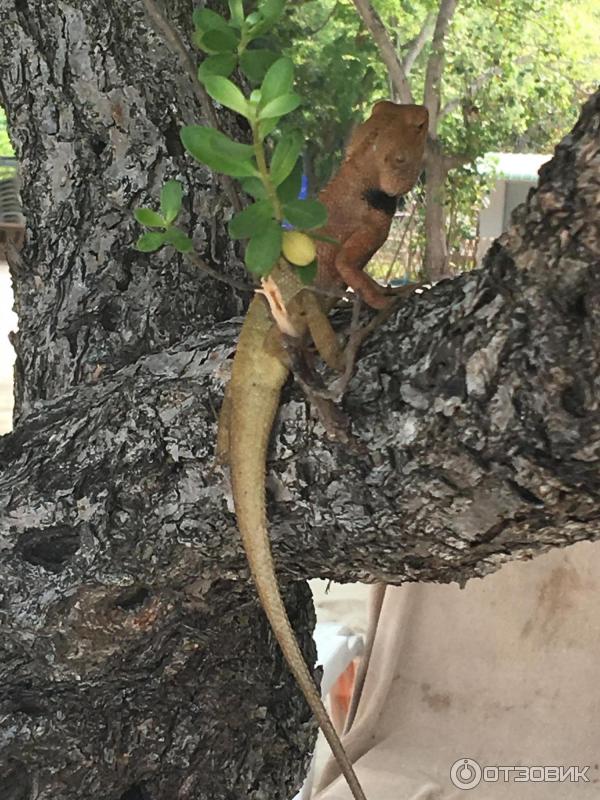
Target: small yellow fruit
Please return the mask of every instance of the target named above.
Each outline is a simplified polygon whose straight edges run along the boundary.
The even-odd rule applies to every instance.
[[[282,246],[283,255],[289,262],[298,266],[306,266],[314,261],[316,254],[316,247],[314,241],[307,234],[296,231],[284,231],[283,235]]]

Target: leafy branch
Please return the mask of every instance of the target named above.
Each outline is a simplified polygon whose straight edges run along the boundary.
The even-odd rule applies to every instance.
[[[325,238],[318,231],[327,222],[327,209],[319,201],[300,199],[304,137],[298,130],[281,135],[274,148],[268,148],[265,143],[277,128],[281,118],[295,110],[301,103],[301,98],[294,90],[294,68],[291,60],[273,51],[257,46],[257,40],[273,27],[283,12],[287,0],[263,0],[257,10],[245,16],[243,0],[229,0],[229,20],[209,9],[196,9],[193,16],[195,29],[194,42],[206,55],[197,72],[198,81],[213,100],[247,119],[252,133],[252,144],[234,141],[213,126],[189,125],[180,131],[182,144],[193,158],[214,171],[238,180],[244,191],[255,200],[231,218],[228,231],[233,239],[246,239],[245,264],[253,275],[263,278],[269,274],[282,255],[297,268],[302,282],[311,283],[316,273],[316,240]],[[151,253],[166,244],[187,255],[193,250],[192,241],[182,230],[173,225],[181,209],[182,189],[178,181],[168,181],[161,193],[159,213],[147,208],[136,210],[135,217],[139,223],[150,229],[138,239],[137,249]],[[242,72],[252,88],[247,96],[230,78],[236,68]]]

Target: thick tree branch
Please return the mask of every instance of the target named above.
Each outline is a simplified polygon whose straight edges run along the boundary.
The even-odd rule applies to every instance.
[[[432,42],[432,50],[427,63],[424,92],[424,103],[428,108],[430,117],[429,122],[430,135],[434,135],[437,130],[438,118],[441,101],[441,83],[444,65],[445,37],[451,20],[456,8],[457,0],[441,0],[434,31]]]
[[[383,60],[388,70],[390,78],[399,99],[403,103],[414,103],[413,97],[402,62],[399,57],[396,49],[379,15],[368,0],[354,0],[355,5],[365,24],[371,33],[380,51]]]
[[[503,68],[499,66],[494,66],[485,71],[466,87],[464,94],[453,98],[444,104],[439,113],[439,118],[441,119],[459,108],[467,99],[472,97],[495,76],[500,76],[503,72]]]
[[[340,577],[336,545],[322,547],[324,532],[357,538],[344,569],[374,580],[383,568],[388,579],[403,581],[407,565],[426,541],[427,551],[410,575],[422,579],[466,579],[506,560],[578,538],[597,538],[599,513],[594,493],[600,488],[600,418],[596,401],[600,378],[600,228],[594,201],[600,165],[589,156],[596,151],[595,126],[600,118],[600,93],[587,104],[581,120],[542,172],[540,186],[482,269],[405,301],[394,319],[367,344],[346,406],[368,451],[355,454],[321,438],[319,427],[306,430],[306,406],[296,392],[284,406],[279,432],[282,442],[273,461],[277,501],[271,510],[277,550],[279,520],[298,534],[286,543],[288,574]],[[43,406],[2,443],[2,532],[5,556],[42,564],[55,534],[69,527],[78,546],[67,559],[89,544],[78,530],[112,531],[94,565],[112,562],[116,528],[132,524],[131,510],[153,557],[145,564],[143,552],[134,548],[129,569],[144,581],[152,578],[154,557],[171,558],[171,567],[183,578],[207,569],[237,570],[242,561],[238,544],[210,543],[217,531],[232,533],[234,523],[223,502],[222,475],[207,470],[198,457],[210,460],[215,424],[214,407],[219,401],[236,330],[227,324],[216,333],[141,360],[95,386],[82,387]],[[194,541],[210,519],[210,535],[194,554]],[[397,530],[398,548],[392,555],[387,545]],[[55,468],[48,468],[49,448],[55,452]],[[310,491],[297,476],[311,474]],[[352,496],[352,515],[343,511]],[[387,544],[379,554],[375,541]]]
[[[480,89],[484,87],[493,77],[497,77],[503,74],[503,67],[499,66],[493,66],[483,72],[473,81],[467,85],[463,94],[453,98],[444,104],[439,113],[439,119],[441,119],[458,108],[469,99],[472,99]],[[531,61],[531,56],[524,56],[515,60],[514,64],[523,64]]]
[[[431,37],[435,27],[436,16],[435,12],[429,12],[426,17],[422,26],[417,36],[410,43],[402,62],[403,68],[406,76],[410,75],[410,73],[415,62],[421,53],[425,45]]]
[[[459,167],[473,160],[473,156],[466,153],[456,153],[454,154],[446,154],[442,156],[443,162],[443,168],[446,174],[451,170]]]

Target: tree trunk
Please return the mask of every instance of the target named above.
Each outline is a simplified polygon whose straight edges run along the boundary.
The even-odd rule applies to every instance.
[[[201,117],[193,91],[161,39],[148,26],[140,2],[9,4],[1,0],[1,87],[24,174],[28,232],[21,263],[12,265],[19,313],[19,425],[0,441],[0,782],[3,800],[214,800],[290,798],[302,779],[315,728],[271,637],[252,590],[229,506],[226,476],[213,465],[215,418],[239,324],[224,321],[243,304],[228,291],[205,280],[169,251],[150,257],[134,252],[131,209],[156,197],[163,178],[179,177],[187,184],[189,225],[206,259],[227,270],[236,268],[222,225],[228,211],[209,172],[190,164],[178,145],[178,126]],[[599,538],[600,444],[600,234],[597,205],[600,93],[587,105],[577,126],[542,172],[541,186],[481,271],[442,284],[406,303],[367,344],[345,402],[359,448],[328,441],[296,388],[287,391],[277,426],[269,473],[271,533],[290,611],[308,658],[315,655],[309,634],[313,618],[304,578],[464,581],[494,571],[504,562],[584,539]],[[192,4],[180,0],[169,5],[173,20],[187,33]]]
[[[425,168],[425,255],[423,269],[425,281],[436,282],[448,276],[448,253],[446,231],[445,202],[447,171],[445,164],[445,158],[437,139],[430,139],[427,148]]]
[[[131,215],[135,206],[155,205],[164,179],[180,178],[186,189],[184,221],[200,252],[215,268],[233,273],[238,267],[224,227],[231,210],[212,174],[187,158],[178,137],[181,125],[204,120],[192,86],[178,61],[148,21],[142,0],[0,2],[0,92],[21,167],[27,234],[24,251],[11,264],[20,329],[16,337],[16,432],[2,441],[2,470],[20,461],[18,442],[42,424],[44,445],[37,488],[31,485],[34,517],[24,516],[3,491],[0,541],[2,586],[0,646],[0,795],[3,800],[89,798],[240,798],[255,784],[268,797],[290,797],[301,778],[315,731],[247,584],[232,581],[243,562],[238,553],[236,574],[198,567],[198,544],[177,545],[177,530],[187,526],[182,512],[161,524],[166,550],[148,535],[143,510],[155,480],[175,491],[179,456],[163,461],[165,443],[146,434],[156,411],[137,394],[135,379],[114,408],[102,391],[113,375],[146,357],[239,312],[247,300],[205,277],[170,249],[148,256],[132,248],[141,231]],[[63,481],[68,454],[50,432],[76,417],[74,388],[89,392],[86,408],[69,435],[99,444],[100,461],[87,450],[70,490]],[[291,615],[300,620],[309,658],[315,651],[307,632],[314,619],[305,586],[290,590]],[[190,42],[192,0],[172,0],[168,5],[171,20]],[[100,442],[89,423],[95,417],[102,429],[114,411],[127,439]],[[239,550],[230,519],[212,534],[223,550]],[[213,461],[190,440],[198,488]],[[126,461],[138,501],[125,503],[117,475]],[[168,563],[181,548],[196,564],[184,579]],[[64,514],[45,514],[39,490],[65,499]],[[23,487],[20,478],[3,471],[3,489]],[[220,121],[239,137],[238,120],[227,114]],[[154,563],[151,577],[140,568],[139,558]],[[177,501],[172,495],[160,515]]]
[[[134,251],[133,244],[141,230],[131,215],[135,206],[155,204],[163,181],[178,177],[186,187],[185,221],[203,255],[220,270],[233,263],[222,224],[230,209],[211,173],[193,163],[184,153],[178,133],[182,125],[203,119],[189,79],[159,34],[148,25],[142,0],[125,4],[107,0],[96,3],[76,2],[65,6],[53,0],[19,3],[1,0],[2,73],[1,94],[20,164],[23,202],[27,220],[26,245],[19,264],[11,264],[20,329],[14,340],[17,353],[16,416],[25,415],[36,401],[53,398],[76,384],[94,382],[103,371],[112,371],[231,314],[241,307],[223,287],[199,275],[197,270],[168,248],[152,258]],[[175,0],[169,4],[174,23],[190,35],[192,0]]]

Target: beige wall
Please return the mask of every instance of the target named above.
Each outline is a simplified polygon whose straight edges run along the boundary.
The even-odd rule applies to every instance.
[[[479,214],[479,240],[476,257],[477,265],[481,265],[483,257],[495,239],[501,235],[509,227],[511,214],[515,207],[525,201],[529,190],[535,186],[535,182],[522,180],[498,180],[489,195],[485,200]]]
[[[485,200],[479,214],[479,240],[476,259],[479,266],[483,257],[493,242],[502,232],[505,202],[506,188],[506,182],[500,179]]]

